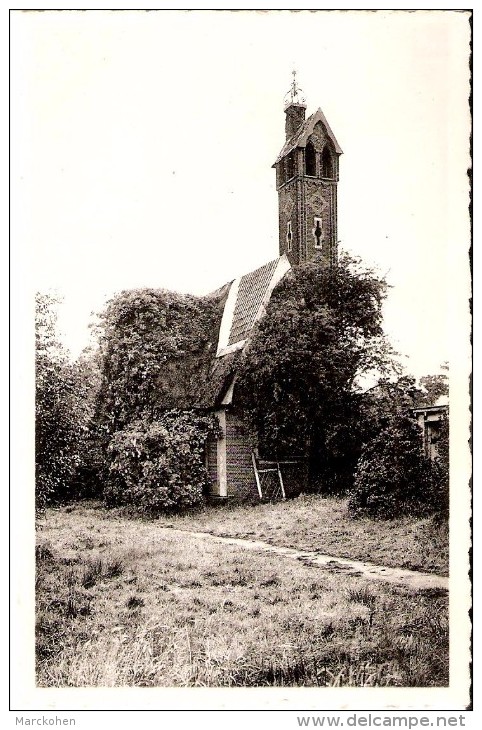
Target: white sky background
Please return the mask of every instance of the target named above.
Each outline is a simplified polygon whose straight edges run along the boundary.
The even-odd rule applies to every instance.
[[[278,256],[277,199],[273,163],[284,141],[283,95],[289,90],[293,66],[307,98],[307,115],[321,106],[342,148],[338,194],[338,229],[341,246],[379,268],[393,286],[385,310],[385,328],[394,346],[407,356],[407,371],[419,375],[437,371],[455,348],[453,333],[467,316],[469,223],[467,169],[469,165],[469,14],[446,11],[308,12],[87,12],[13,13],[11,21],[12,53],[12,246],[24,269],[28,291],[56,288],[66,296],[60,319],[66,342],[75,356],[87,343],[90,311],[100,309],[105,295],[135,287],[160,287],[202,294]]]

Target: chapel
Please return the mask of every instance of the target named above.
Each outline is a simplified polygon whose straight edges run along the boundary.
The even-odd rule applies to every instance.
[[[220,436],[207,444],[207,466],[212,485],[209,497],[223,500],[229,498],[240,499],[285,497],[288,483],[293,487],[302,479],[303,463],[296,454],[281,462],[272,460],[266,455],[262,458],[244,427],[242,415],[236,405],[236,375],[235,360],[246,346],[254,326],[264,315],[274,288],[292,267],[311,261],[319,262],[319,266],[330,266],[337,262],[337,188],[339,177],[339,159],[342,151],[321,109],[306,118],[306,101],[293,73],[293,81],[284,102],[285,124],[285,141],[274,163],[279,207],[279,254],[277,258],[227,284],[223,290],[223,310],[216,352],[212,370],[212,381],[215,385],[211,405],[219,420]]]

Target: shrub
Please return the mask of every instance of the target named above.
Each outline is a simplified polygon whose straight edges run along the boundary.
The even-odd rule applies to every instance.
[[[438,462],[433,463],[423,454],[419,428],[409,416],[398,415],[393,418],[372,438],[364,445],[355,473],[354,488],[349,499],[349,509],[354,514],[364,514],[376,517],[392,518],[405,514],[422,516],[448,509],[448,486]]]
[[[214,417],[201,415],[191,411],[170,411],[154,420],[149,418],[139,419],[113,435],[108,450],[109,458],[107,480],[104,495],[107,505],[132,505],[141,511],[168,511],[196,505],[202,501],[204,491],[210,483],[204,460],[205,447],[208,436],[216,431],[217,425]]]
[[[60,340],[57,328],[57,318],[60,299],[50,294],[37,293],[36,298],[35,342],[36,346],[35,357],[36,390],[35,411],[36,508],[39,513],[48,504],[82,497],[86,491],[84,484],[87,474],[93,474],[100,457],[100,451],[91,425],[99,379],[97,361],[92,353],[84,353],[75,363],[70,361],[69,354]],[[93,489],[89,487],[85,496],[91,496]]]

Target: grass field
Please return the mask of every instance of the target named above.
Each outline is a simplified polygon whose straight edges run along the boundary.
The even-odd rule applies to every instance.
[[[135,519],[91,505],[49,510],[39,526],[37,549],[37,679],[39,686],[388,686],[446,686],[448,682],[448,600],[445,592],[432,590],[413,592],[401,587],[345,576],[289,559],[215,543],[162,529],[160,522]],[[288,530],[289,515],[284,512],[291,504],[294,526],[299,515],[294,502],[287,505],[259,505],[259,521],[270,524],[263,539],[270,536],[281,513],[282,530]],[[202,521],[212,530],[216,519],[221,530],[219,509],[170,522],[199,529]],[[239,508],[250,518],[244,526],[250,532],[256,519],[250,508]],[[234,530],[234,509],[224,514],[228,525]],[[295,528],[291,540],[301,539],[302,530]],[[300,501],[309,512],[309,500]]]
[[[322,552],[327,554],[386,565],[448,575],[448,524],[435,525],[433,520],[404,517],[389,522],[365,518],[354,519],[348,516],[346,499],[304,495],[297,499],[273,504],[241,505],[208,507],[190,514],[161,520],[161,524],[170,524],[180,529],[206,531],[218,535],[264,540],[275,545]]]

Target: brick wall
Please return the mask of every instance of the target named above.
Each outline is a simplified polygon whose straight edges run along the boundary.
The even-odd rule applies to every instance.
[[[298,184],[293,180],[279,190],[279,251],[280,255],[287,254],[290,261],[293,265],[299,263],[299,259],[297,235],[297,230],[298,222],[296,205],[297,195],[296,189]],[[287,223],[289,219],[292,224],[292,250],[288,253],[287,246]]]
[[[228,497],[240,500],[258,498],[258,494],[251,457],[252,452],[251,439],[243,427],[242,422],[235,411],[226,411],[226,460]]]
[[[310,138],[317,151],[317,177],[307,177],[304,173],[304,149],[297,149],[294,168],[296,177],[282,184],[278,168],[277,172],[279,227],[279,255],[286,253],[291,263],[295,265],[301,262],[317,259],[328,265],[337,260],[337,197],[338,161],[337,156],[333,153],[333,180],[321,180],[320,154],[318,150],[322,150],[326,141],[326,136],[319,122]],[[314,217],[322,218],[323,244],[321,249],[315,247],[315,239],[313,235]],[[286,240],[288,220],[292,223],[292,250],[288,253]]]
[[[209,490],[209,495],[217,495],[219,492],[217,458],[218,439],[213,436],[209,436],[206,446],[206,462],[207,470],[211,480],[211,484]]]
[[[337,244],[334,238],[334,229],[333,220],[336,213],[334,209],[333,190],[334,184],[327,183],[323,183],[319,180],[313,180],[305,178],[306,242],[307,259],[311,260],[321,255],[323,262],[329,265],[332,259],[331,253],[333,246]],[[323,241],[321,250],[315,247],[315,239],[312,232],[313,226],[313,221],[316,216],[322,218]]]

